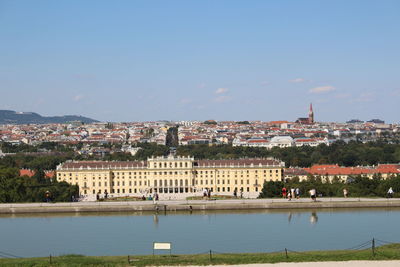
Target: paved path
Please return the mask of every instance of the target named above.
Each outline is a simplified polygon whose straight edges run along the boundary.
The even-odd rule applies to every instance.
[[[4,203],[0,204],[0,208],[9,207],[43,207],[50,206],[48,207],[61,206],[67,207],[74,206],[78,207],[87,206],[87,207],[94,206],[106,206],[110,205],[115,206],[123,206],[127,205],[140,206],[152,206],[156,204],[161,205],[188,205],[211,204],[272,204],[277,203],[290,205],[296,203],[355,203],[359,202],[382,203],[393,203],[400,202],[400,198],[324,198],[318,198],[316,202],[315,202],[308,198],[293,199],[291,200],[277,198],[275,199],[238,199],[216,200],[174,200],[150,201],[127,201],[87,202],[69,202],[47,203]]]
[[[31,213],[84,212],[121,212],[144,211],[168,211],[225,210],[286,209],[293,209],[310,208],[314,209],[323,208],[377,208],[400,207],[400,198],[394,198],[390,199],[382,198],[320,198],[315,202],[307,198],[302,198],[289,201],[286,199],[241,199],[219,200],[186,200],[150,201],[135,201],[113,202],[89,202],[47,203],[28,203],[6,204],[0,204],[0,214]]]
[[[311,199],[307,198],[294,199],[290,200],[279,198],[274,198],[272,199],[237,199],[215,200],[170,200],[165,200],[157,201],[158,204],[174,205],[193,204],[202,204],[215,203],[219,204],[224,203],[236,204],[271,203],[314,203]],[[0,204],[0,207],[8,206],[12,206],[16,207],[21,206],[35,206],[39,205],[44,206],[49,205],[72,206],[70,205],[83,206],[114,205],[124,205],[128,203],[131,205],[154,205],[154,201],[149,201],[119,201],[95,202],[97,201],[89,202],[70,202],[48,203],[4,203]],[[326,197],[322,198],[318,198],[316,202],[319,203],[344,202],[350,203],[351,202],[400,202],[400,198],[331,198]]]
[[[395,267],[400,266],[400,261],[396,260],[397,261],[345,261],[323,262],[312,262],[290,263],[285,263],[263,264],[256,264],[234,265],[213,265],[209,267],[229,267],[233,266],[244,267]],[[189,267],[196,267],[194,266],[186,266]]]

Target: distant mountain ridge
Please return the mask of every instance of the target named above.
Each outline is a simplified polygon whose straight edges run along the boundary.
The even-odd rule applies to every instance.
[[[35,124],[58,123],[65,123],[73,121],[80,121],[84,123],[88,123],[99,122],[93,119],[81,116],[76,115],[54,116],[42,116],[39,114],[32,112],[18,112],[10,110],[0,110],[0,124]]]

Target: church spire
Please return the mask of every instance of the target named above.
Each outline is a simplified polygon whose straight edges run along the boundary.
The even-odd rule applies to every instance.
[[[314,123],[314,116],[312,104],[311,102],[310,104],[308,120],[309,123],[312,124]]]

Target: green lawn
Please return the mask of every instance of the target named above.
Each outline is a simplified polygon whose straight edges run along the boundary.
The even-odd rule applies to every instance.
[[[128,256],[102,256],[98,257],[92,256],[68,255],[56,257],[52,257],[52,264],[49,258],[0,259],[0,266],[149,266],[172,265],[199,265],[222,264],[237,264],[260,263],[295,262],[326,261],[370,260],[400,260],[400,244],[392,244],[376,248],[374,257],[371,249],[359,250],[314,251],[306,252],[296,252],[288,251],[287,258],[285,251],[272,253],[253,253],[231,254],[220,254],[212,253],[211,260],[209,253],[193,255],[162,255],[130,256],[131,262],[128,263]]]

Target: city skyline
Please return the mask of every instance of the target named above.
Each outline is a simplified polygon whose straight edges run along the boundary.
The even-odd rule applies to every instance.
[[[400,88],[398,74],[400,63],[398,26],[400,19],[396,12],[400,6],[399,1],[337,1],[320,5],[315,1],[254,1],[250,4],[242,2],[228,1],[192,3],[179,1],[163,2],[144,2],[122,1],[117,4],[105,1],[42,1],[38,2],[0,1],[1,38],[0,47],[5,53],[0,54],[0,109],[36,112],[44,116],[74,114],[86,116],[102,121],[214,120],[260,120],[264,121],[281,120],[295,121],[299,117],[307,116],[308,106],[312,101],[315,112],[315,121],[329,121],[344,122],[351,119],[368,120],[378,118],[390,123],[398,123]]]
[[[307,117],[299,117],[296,119],[286,119],[278,120],[279,119],[268,120],[215,120],[211,118],[203,120],[162,120],[164,119],[152,120],[122,121],[106,121],[98,120],[95,118],[90,118],[83,116],[80,114],[64,114],[60,116],[41,116],[42,115],[32,111],[22,111],[4,110],[0,110],[1,111],[16,112],[12,114],[21,115],[28,115],[36,113],[38,115],[43,119],[45,118],[49,119],[50,118],[59,120],[63,117],[65,117],[65,122],[67,122],[69,116],[74,117],[74,119],[78,121],[82,118],[82,122],[87,123],[96,123],[96,121],[99,123],[126,123],[160,121],[178,122],[183,121],[193,122],[198,121],[214,121],[218,122],[229,121],[248,121],[253,122],[257,121],[270,122],[283,122],[285,121],[289,123],[309,124],[312,125],[315,123],[357,123],[355,122],[364,123],[372,122],[375,123],[384,123],[386,122],[384,118],[372,118],[361,120],[358,118],[352,118],[345,121],[314,121],[314,116],[313,105],[314,104],[310,103],[309,109]],[[37,124],[34,122],[20,122],[17,120],[9,124]],[[7,120],[6,116],[3,118],[0,116],[0,124],[8,124],[1,121]],[[92,122],[84,122],[87,120],[95,120]],[[39,124],[44,124],[45,122],[39,122]],[[15,120],[15,118],[10,118],[10,120]],[[55,122],[46,122],[48,123],[57,123]],[[394,125],[399,124],[395,122]],[[23,119],[27,121],[27,118]],[[305,114],[300,114],[301,116]]]

